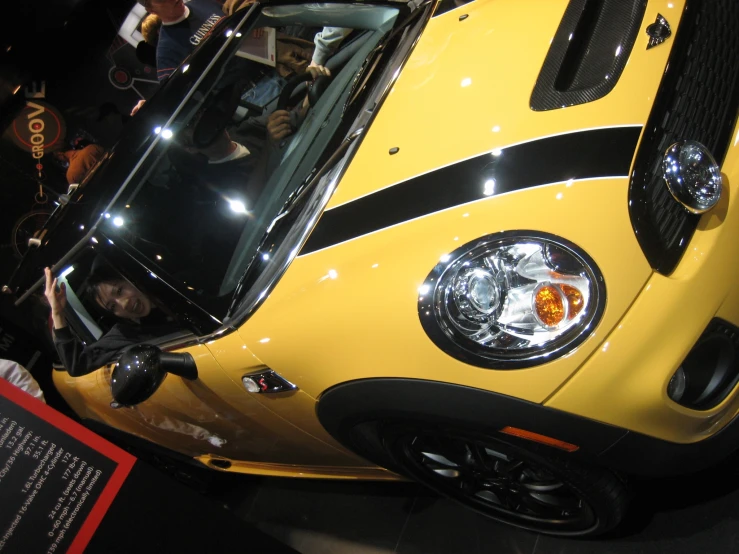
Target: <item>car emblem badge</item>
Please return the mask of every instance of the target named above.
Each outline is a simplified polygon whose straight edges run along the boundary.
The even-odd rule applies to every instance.
[[[663,43],[670,37],[672,33],[670,25],[664,17],[659,13],[654,23],[648,26],[646,31],[650,38],[646,49],[650,49]]]

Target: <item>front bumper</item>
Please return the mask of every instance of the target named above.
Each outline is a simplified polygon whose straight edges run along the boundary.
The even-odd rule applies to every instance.
[[[706,411],[690,410],[671,401],[665,392],[670,379],[713,318],[718,317],[736,325],[739,321],[739,296],[736,285],[739,281],[739,259],[736,240],[739,232],[739,205],[733,187],[739,185],[739,141],[733,140],[723,167],[725,190],[719,206],[701,218],[698,228],[675,271],[669,276],[653,274],[624,317],[577,373],[546,401],[545,405],[675,443],[694,443],[715,435],[739,414],[739,394],[736,387],[720,404]]]

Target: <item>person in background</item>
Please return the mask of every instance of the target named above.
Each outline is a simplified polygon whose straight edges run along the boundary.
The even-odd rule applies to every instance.
[[[153,47],[157,46],[159,37],[159,33],[162,25],[162,21],[160,17],[155,14],[149,14],[141,21],[141,33],[146,43]]]
[[[339,47],[341,42],[354,30],[350,28],[332,27],[325,27],[319,32],[315,34],[314,41],[315,47],[311,62],[308,67],[315,67],[325,69],[325,65],[327,61],[336,51]],[[329,76],[331,71],[326,70]]]
[[[158,16],[161,21],[156,53],[157,63],[157,76],[160,81],[169,76],[207,35],[220,19],[222,15],[221,6],[212,0],[191,0],[186,4],[181,0],[145,0],[145,8],[149,13]]]
[[[138,60],[142,63],[150,66],[156,69],[156,47],[158,43],[159,33],[161,26],[161,19],[157,16],[153,14],[149,14],[141,21],[141,33],[144,40],[140,41],[136,46],[136,55]]]
[[[146,42],[156,41],[156,57],[157,77],[160,82],[169,76],[207,35],[223,15],[220,4],[210,0],[191,0],[186,4],[181,0],[145,0],[144,5],[149,14],[142,22],[142,34]],[[133,108],[130,115],[135,115],[146,102],[141,99]],[[157,19],[150,19],[153,15]]]
[[[0,378],[6,380],[11,384],[40,400],[46,402],[43,393],[39,385],[26,368],[16,362],[5,359],[0,359]]]
[[[96,260],[93,264],[82,298],[89,300],[88,304],[115,318],[118,322],[94,344],[86,345],[77,338],[68,327],[65,314],[67,300],[65,283],[58,284],[49,268],[45,268],[46,286],[44,293],[51,309],[54,343],[59,357],[70,375],[75,377],[87,374],[112,361],[118,353],[127,347],[154,339],[177,330],[168,315],[147,296],[125,279],[113,268],[101,260]]]
[[[58,151],[54,153],[54,157],[59,164],[67,168],[66,174],[66,178],[69,184],[77,184],[81,183],[89,171],[102,159],[105,154],[105,150],[102,146],[95,144],[89,144],[77,150]]]

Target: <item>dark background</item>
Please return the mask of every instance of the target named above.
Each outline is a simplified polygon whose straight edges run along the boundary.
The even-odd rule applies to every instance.
[[[35,0],[31,2],[12,2],[3,6],[4,28],[0,43],[0,286],[7,283],[18,261],[12,247],[11,236],[14,225],[22,216],[33,210],[52,210],[57,195],[65,193],[68,186],[63,168],[54,163],[51,150],[68,150],[80,139],[96,143],[108,149],[114,145],[132,108],[139,99],[151,97],[157,84],[132,80],[136,78],[156,81],[156,69],[137,60],[135,48],[118,35],[119,28],[135,4],[135,0]],[[40,81],[45,82],[45,97],[42,101],[61,115],[66,132],[42,157],[43,170],[40,177],[31,153],[23,150],[12,140],[13,122],[25,104],[26,86],[37,86]],[[0,295],[0,325],[11,321],[39,341],[35,346],[51,352],[43,331],[45,308],[32,298],[17,309],[11,296]],[[45,194],[38,195],[41,185]]]

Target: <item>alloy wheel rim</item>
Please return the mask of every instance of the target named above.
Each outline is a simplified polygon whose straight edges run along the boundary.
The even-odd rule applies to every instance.
[[[592,529],[598,523],[593,510],[575,489],[542,465],[522,456],[515,450],[503,444],[429,432],[416,432],[403,436],[398,443],[398,452],[406,461],[405,466],[415,477],[438,491],[496,519],[532,530],[557,533],[580,534]]]

